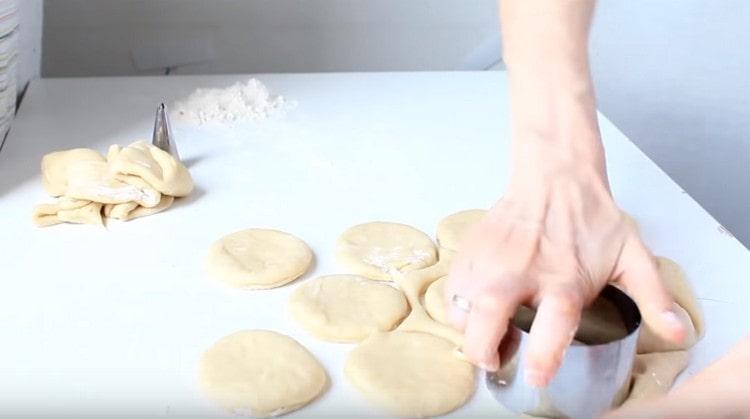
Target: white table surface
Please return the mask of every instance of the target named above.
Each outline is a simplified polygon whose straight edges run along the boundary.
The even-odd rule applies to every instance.
[[[250,292],[226,288],[206,277],[202,266],[208,245],[226,233],[249,227],[277,228],[300,236],[314,248],[318,262],[307,277],[338,272],[333,259],[334,240],[346,228],[360,222],[383,220],[403,222],[433,234],[439,218],[458,210],[489,206],[504,192],[509,137],[507,89],[504,72],[480,73],[420,73],[261,75],[260,80],[295,104],[269,120],[226,127],[192,128],[176,125],[180,154],[189,163],[197,191],[164,213],[126,223],[113,222],[106,228],[68,224],[44,229],[33,227],[30,217],[34,204],[51,201],[42,190],[38,166],[45,152],[76,147],[93,147],[103,152],[109,144],[150,138],[155,107],[161,101],[183,98],[197,87],[224,86],[248,76],[216,76],[34,80],[0,156],[0,279],[0,415],[25,413],[84,414],[213,415],[222,413],[202,397],[197,386],[196,368],[199,355],[219,338],[240,329],[267,328],[289,334],[309,348],[326,366],[333,384],[324,397],[291,416],[353,413],[378,416],[345,381],[341,368],[351,346],[320,342],[304,333],[287,315],[286,300],[296,283],[275,290]],[[692,281],[707,317],[707,336],[694,348],[688,374],[695,373],[750,331],[746,310],[750,303],[750,254],[604,117],[600,118],[613,189],[620,206],[636,217],[653,252],[678,260]],[[503,412],[480,383],[476,396],[453,416],[496,415]]]

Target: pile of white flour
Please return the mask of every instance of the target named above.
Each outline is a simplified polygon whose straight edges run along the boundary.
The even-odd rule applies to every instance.
[[[237,83],[225,89],[200,88],[193,92],[186,100],[176,102],[173,108],[173,118],[192,125],[199,125],[217,123],[228,123],[246,120],[261,120],[266,118],[274,111],[281,107],[286,102],[282,96],[272,95],[264,84],[255,78],[251,78],[245,83]]]

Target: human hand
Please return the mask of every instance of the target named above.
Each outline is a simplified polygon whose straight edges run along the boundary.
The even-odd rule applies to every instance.
[[[593,301],[607,283],[615,283],[636,299],[644,319],[656,333],[669,340],[680,341],[686,332],[673,310],[673,301],[659,279],[653,257],[640,238],[636,228],[617,207],[610,193],[603,164],[582,164],[579,160],[561,158],[556,150],[548,154],[542,149],[524,155],[535,157],[522,163],[513,175],[507,193],[467,235],[453,264],[445,291],[445,298],[450,303],[456,295],[472,303],[468,313],[451,303],[449,315],[453,325],[465,332],[464,356],[483,369],[493,371],[499,368],[498,347],[518,306],[522,304],[538,308],[532,328],[526,354],[527,380],[533,386],[542,387],[549,383],[559,366],[565,350],[575,335],[583,308]]]
[[[747,396],[747,383],[750,379],[750,335],[732,348],[726,355],[695,375],[666,395],[652,399],[635,401],[611,412],[604,416],[607,419],[645,418],[656,419],[683,418],[750,418],[750,400]]]

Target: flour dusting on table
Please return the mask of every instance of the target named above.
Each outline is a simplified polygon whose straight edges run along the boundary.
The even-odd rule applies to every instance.
[[[229,87],[221,89],[213,88],[200,88],[194,91],[186,100],[175,102],[173,114],[175,119],[194,125],[201,125],[213,123],[230,123],[240,121],[265,119],[272,113],[286,103],[281,95],[272,95],[264,84],[255,78],[251,78],[245,83],[237,83]]]

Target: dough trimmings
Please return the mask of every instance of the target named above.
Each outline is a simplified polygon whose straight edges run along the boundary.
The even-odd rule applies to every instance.
[[[56,203],[38,205],[31,216],[36,226],[48,226],[65,222],[104,225],[104,218],[115,218],[124,221],[157,213],[171,207],[175,197],[187,196],[193,190],[193,181],[187,168],[178,160],[155,146],[139,141],[124,148],[114,145],[110,147],[106,157],[92,149],[74,149],[49,153],[42,158],[41,168],[43,185],[48,194],[57,198]]]

